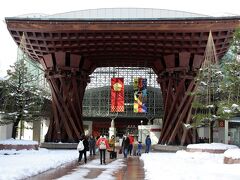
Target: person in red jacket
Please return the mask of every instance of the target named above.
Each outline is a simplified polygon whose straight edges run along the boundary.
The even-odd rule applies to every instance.
[[[110,147],[108,141],[105,136],[101,135],[101,137],[97,140],[96,145],[98,146],[100,154],[100,161],[101,165],[102,163],[106,164],[105,158],[106,156],[106,149],[110,149]]]
[[[128,151],[129,149],[129,154],[131,157],[133,148],[134,140],[134,136],[130,134],[129,137],[128,135],[130,142],[129,147]]]

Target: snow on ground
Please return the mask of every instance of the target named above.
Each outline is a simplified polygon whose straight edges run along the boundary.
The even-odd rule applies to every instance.
[[[240,159],[240,149],[230,149],[224,152],[224,156],[229,158],[236,159]]]
[[[204,180],[208,179],[215,180],[240,180],[240,164],[223,164],[224,155],[238,157],[240,156],[239,149],[232,149],[223,154],[213,154],[205,152],[193,152],[179,151],[176,153],[154,153],[142,154],[141,158],[144,162],[145,175],[147,180],[157,180],[161,179],[176,180]],[[23,179],[34,175],[39,174],[52,168],[55,168],[65,163],[73,161],[78,158],[78,151],[74,150],[49,150],[40,148],[40,150],[22,150],[18,151],[14,150],[0,150],[0,179],[8,180],[19,179]],[[97,180],[103,179],[108,180],[113,179],[112,174],[122,168],[125,160],[121,159],[118,159],[106,165],[100,165],[99,159],[90,161],[69,175],[64,176],[59,180],[72,179],[83,179],[89,173],[91,168],[99,169],[103,172],[98,176]],[[224,148],[224,145],[216,143],[210,145],[212,149]],[[205,148],[207,145],[198,145]]]
[[[102,179],[108,180],[112,180],[116,178],[112,176],[114,172],[116,172],[124,166],[125,166],[124,161],[123,159],[118,159],[108,164],[104,165],[100,165],[99,159],[95,159],[97,160],[93,160],[84,165],[83,165],[76,170],[76,171],[71,174],[59,178],[59,180],[68,180],[79,179],[83,180],[87,178],[84,177],[90,172],[90,169],[99,169],[103,170],[101,174],[96,178],[93,180],[104,180]]]
[[[224,164],[223,162],[224,154],[214,154],[203,152],[193,152],[179,151],[176,153],[154,153],[144,154],[140,157],[144,162],[144,166],[146,179],[151,180],[167,179],[170,180],[205,180],[209,179],[214,180],[240,180],[240,164]]]
[[[22,150],[18,151],[12,150],[0,150],[0,179],[8,180],[17,179],[23,179],[40,173],[50,169],[55,168],[65,163],[70,162],[77,159],[79,154],[78,151],[74,150],[53,150],[41,149],[40,147],[40,150]],[[5,154],[11,154],[9,155],[3,155]]]
[[[13,139],[2,140],[1,139],[0,144],[9,145],[38,145],[38,142],[37,141],[25,140],[18,140],[11,138]]]
[[[212,149],[216,150],[214,149],[224,150],[237,148],[239,147],[235,145],[231,145],[220,143],[210,143],[212,144],[206,143],[201,143],[199,144],[190,144],[186,147],[188,148],[197,149]]]
[[[59,166],[65,163],[73,161],[77,159],[79,154],[77,150],[49,150],[41,148],[38,150],[18,150],[20,151],[12,150],[0,150],[0,180],[4,179],[5,180],[22,179],[39,174],[43,172]],[[95,159],[97,160],[88,161],[87,164],[81,166],[80,168],[70,175],[67,175],[59,179],[84,179],[84,176],[86,176],[90,170],[88,169],[91,168],[100,169],[104,171],[99,175],[97,179],[98,180],[104,179],[109,180],[113,179],[112,174],[124,166],[124,159],[117,159],[117,160],[105,165],[100,165],[100,159]]]

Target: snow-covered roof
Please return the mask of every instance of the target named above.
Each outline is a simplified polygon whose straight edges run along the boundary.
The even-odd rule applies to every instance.
[[[38,16],[37,15],[36,17],[36,13],[31,15],[30,14],[23,16],[25,15],[19,16],[22,17],[30,18],[51,19],[103,19],[170,19],[183,18],[204,17],[209,17],[209,16],[201,14],[194,13],[182,11],[163,9],[141,8],[101,8],[99,9],[91,9],[75,11],[68,12],[49,15],[37,14]]]

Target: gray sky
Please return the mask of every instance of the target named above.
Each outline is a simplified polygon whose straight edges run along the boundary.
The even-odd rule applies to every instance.
[[[6,70],[9,69],[9,65],[13,64],[15,62],[17,53],[17,48],[15,44],[7,30],[6,26],[4,22],[4,18],[7,17],[15,16],[32,13],[36,13],[53,14],[57,13],[73,11],[85,9],[108,8],[151,8],[166,9],[186,11],[190,12],[203,14],[216,16],[227,15],[240,15],[240,0],[174,0],[7,0],[9,1],[2,0],[6,2],[1,2],[0,11],[0,53],[1,51],[0,60],[0,77],[6,75]]]

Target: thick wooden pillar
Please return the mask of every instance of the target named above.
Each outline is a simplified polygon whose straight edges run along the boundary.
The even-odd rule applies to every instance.
[[[154,70],[158,73],[158,81],[161,87],[164,103],[164,110],[163,125],[161,135],[159,142],[161,144],[172,144],[177,145],[182,144],[191,143],[192,137],[191,130],[185,130],[183,125],[186,124],[191,123],[191,112],[193,97],[194,96],[190,94],[195,91],[195,78],[203,60],[203,56],[196,55],[185,52],[180,52],[182,53],[164,56],[163,60],[165,65],[165,67],[158,71]]]
[[[90,63],[85,60],[81,59],[81,56],[68,53],[64,52],[59,52],[51,54],[45,55],[40,61],[43,66],[45,70],[45,74],[49,84],[51,90],[52,96],[52,111],[53,113],[49,127],[48,132],[46,136],[45,141],[50,142],[78,142],[80,135],[84,132],[83,128],[82,117],[82,103],[85,89],[89,80],[90,69],[91,69]]]

